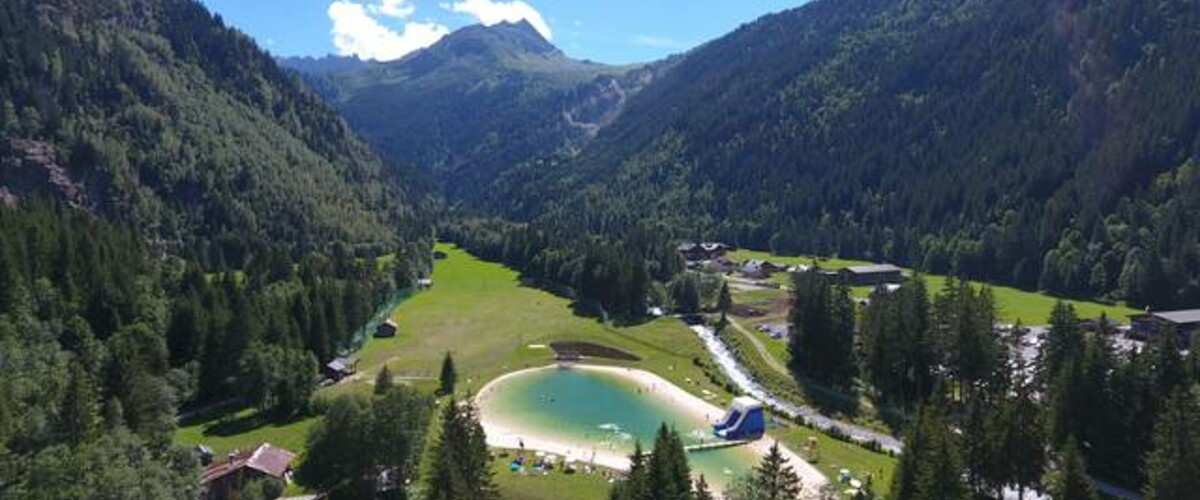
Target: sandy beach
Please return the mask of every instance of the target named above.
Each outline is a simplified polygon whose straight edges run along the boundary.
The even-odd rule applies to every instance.
[[[523,443],[525,448],[563,456],[568,460],[590,461],[604,467],[620,470],[628,470],[629,459],[624,453],[605,449],[598,449],[585,442],[566,442],[538,436],[537,429],[524,427],[497,414],[488,405],[489,397],[495,393],[495,388],[509,378],[535,371],[559,369],[558,364],[528,369],[503,375],[485,384],[475,397],[475,402],[480,411],[481,422],[487,434],[487,443],[494,447],[517,449]],[[714,422],[725,414],[724,410],[692,394],[651,372],[630,368],[581,364],[572,364],[569,369],[602,372],[619,376],[634,383],[655,394],[663,401],[687,413],[709,422]],[[817,469],[790,450],[781,445],[781,449],[803,482],[807,494],[815,495],[816,489],[828,481]],[[765,455],[774,441],[769,435],[746,446],[756,454]]]

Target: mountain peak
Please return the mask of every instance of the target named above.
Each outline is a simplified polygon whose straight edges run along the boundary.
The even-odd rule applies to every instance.
[[[502,22],[491,26],[475,25],[465,27],[451,34],[431,48],[443,48],[458,56],[477,54],[497,56],[538,55],[551,55],[560,54],[559,50],[549,42],[527,21],[523,20],[514,23]]]

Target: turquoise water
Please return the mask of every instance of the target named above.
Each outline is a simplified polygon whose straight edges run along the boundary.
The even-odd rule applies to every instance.
[[[568,442],[588,443],[588,449],[605,449],[627,454],[632,452],[635,440],[640,440],[644,448],[650,448],[661,422],[675,427],[687,445],[713,441],[710,422],[722,416],[717,414],[709,415],[708,420],[692,418],[663,400],[662,392],[653,387],[639,387],[636,383],[614,374],[586,370],[550,369],[516,375],[492,386],[495,392],[488,399],[488,412],[546,439]],[[718,487],[728,483],[737,474],[744,473],[757,462],[757,455],[744,447],[692,452],[689,456],[694,474],[703,474],[708,482]]]

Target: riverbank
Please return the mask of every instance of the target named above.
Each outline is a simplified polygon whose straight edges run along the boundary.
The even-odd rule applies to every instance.
[[[595,446],[585,440],[564,439],[560,436],[548,437],[536,428],[505,417],[488,403],[509,379],[534,372],[561,369],[558,364],[509,373],[492,380],[481,389],[475,399],[490,446],[504,448],[524,448],[563,456],[567,461],[576,460],[618,470],[628,470],[629,460],[625,451]],[[659,376],[647,371],[629,368],[580,364],[571,364],[568,369],[596,372],[619,377],[637,386],[639,390],[655,396],[656,401],[710,424],[725,414],[724,410],[692,394]],[[814,492],[827,481],[820,472],[786,447],[780,448],[809,491]],[[743,446],[756,456],[765,455],[774,440],[767,437]]]

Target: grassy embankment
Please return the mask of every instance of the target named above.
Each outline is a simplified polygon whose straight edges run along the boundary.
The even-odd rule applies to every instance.
[[[370,391],[376,373],[385,363],[398,380],[431,388],[445,352],[452,351],[459,371],[460,390],[467,394],[496,376],[522,368],[550,364],[554,353],[543,346],[555,340],[584,340],[620,348],[643,358],[628,364],[651,371],[700,396],[706,390],[722,395],[713,404],[722,405],[731,397],[691,361],[709,358],[696,336],[675,319],[666,318],[630,326],[612,326],[573,314],[569,300],[520,283],[517,273],[497,264],[484,262],[454,247],[439,246],[449,257],[435,263],[434,287],[404,302],[393,314],[400,327],[400,335],[391,339],[371,339],[360,353],[359,375],[352,380],[318,392],[323,397],[340,393]],[[189,444],[203,442],[212,446],[219,455],[232,448],[253,446],[265,440],[301,451],[305,432],[314,420],[308,419],[286,425],[252,427],[232,435],[213,435],[214,422],[194,424],[179,430],[176,441]],[[842,468],[889,477],[895,460],[854,445],[835,441],[803,428],[777,429],[777,436],[798,451],[810,435],[819,436],[821,453],[820,467],[828,476]],[[547,492],[573,491],[573,498],[602,498],[609,486],[595,476],[555,474],[543,477],[512,476],[499,460],[497,478],[507,498],[543,498]]]

